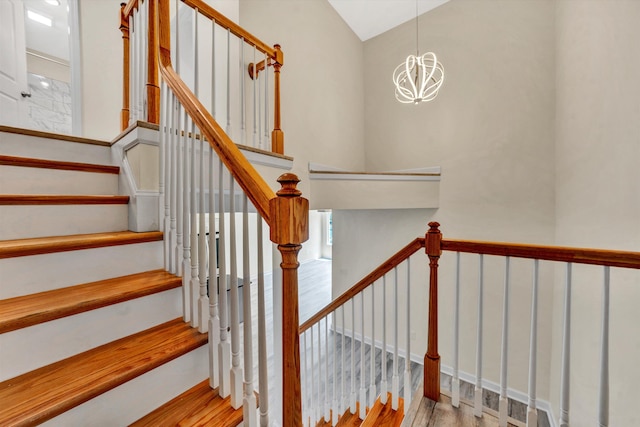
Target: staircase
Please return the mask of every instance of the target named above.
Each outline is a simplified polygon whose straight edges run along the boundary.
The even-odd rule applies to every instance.
[[[118,195],[118,166],[111,166],[110,143],[0,127],[0,369],[0,426],[37,425],[48,421],[47,425],[73,426],[90,425],[128,425],[139,419],[136,425],[204,425],[238,425],[242,419],[242,411],[235,411],[208,386],[206,336],[182,321],[181,279],[163,270],[162,232],[135,233],[127,231],[127,197]],[[192,404],[176,407],[174,403],[186,400]]]

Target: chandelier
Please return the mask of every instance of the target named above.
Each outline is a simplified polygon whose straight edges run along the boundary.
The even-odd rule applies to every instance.
[[[418,48],[418,6],[416,1],[416,55],[409,55],[404,62],[398,65],[394,71],[393,76],[393,80],[395,87],[395,95],[397,100],[402,103],[411,103],[416,104],[433,100],[436,97],[444,79],[444,70],[434,53],[430,52],[420,55]]]

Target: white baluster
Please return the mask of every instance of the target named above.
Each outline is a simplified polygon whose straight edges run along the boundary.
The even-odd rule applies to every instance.
[[[198,306],[198,313],[200,317],[198,322],[199,332],[203,333],[207,333],[209,324],[209,298],[207,292],[207,257],[206,240],[207,236],[206,229],[205,187],[205,177],[206,173],[205,168],[205,147],[210,147],[204,140],[204,135],[201,135],[200,142],[200,164],[199,209],[199,233],[198,238],[199,272],[200,288]],[[215,236],[215,230],[209,230],[214,232]]]
[[[226,110],[227,115],[226,132],[230,137],[232,129],[231,124],[231,96],[230,92],[231,84],[231,57],[230,59],[231,51],[231,34],[229,28],[227,31],[227,76],[226,99]]]
[[[264,71],[265,91],[265,115],[264,138],[264,142],[265,146],[261,147],[262,149],[267,150],[271,150],[271,144],[269,132],[269,87],[269,83],[268,75],[269,77],[268,67],[268,63],[269,59],[267,53],[265,53],[265,67]]]
[[[269,425],[268,371],[267,337],[266,320],[265,294],[264,271],[263,236],[263,218],[258,214],[257,217],[257,240],[258,244],[257,257],[258,281],[258,334],[259,340],[258,344],[259,352],[259,384],[260,406],[260,426],[265,427]],[[306,333],[305,335],[304,347],[305,349],[305,380],[308,375],[308,371],[306,365]]]
[[[232,407],[236,409],[240,407],[242,403],[242,393],[243,371],[240,362],[240,345],[239,304],[237,258],[237,246],[235,196],[235,179],[230,175],[230,193],[229,197],[230,215],[230,229],[229,233],[230,251],[230,275],[231,297],[230,315],[231,331],[231,403]]]
[[[211,23],[212,33],[211,37],[212,41],[211,70],[211,113],[215,120],[217,119],[216,114],[216,59],[215,61],[216,53],[216,39],[215,34],[216,24],[215,20],[212,19]]]
[[[311,343],[310,347],[311,359],[311,370],[310,374],[311,380],[310,398],[311,402],[310,415],[312,419],[311,425],[315,425],[318,420],[316,409],[317,409],[317,405],[314,404],[315,401],[314,396],[316,390],[315,387],[315,360],[314,329],[315,325],[312,325],[310,329],[310,335]]]
[[[177,240],[177,226],[178,174],[177,170],[178,160],[177,155],[179,150],[178,148],[179,132],[178,130],[180,118],[180,107],[174,94],[173,98],[172,115],[173,128],[171,133],[170,162],[170,178],[171,182],[170,189],[170,241],[169,250],[171,273],[181,276],[178,272],[178,257],[176,256]],[[188,311],[184,312],[185,321],[188,321]]]
[[[529,382],[528,399],[527,422],[527,427],[537,427],[538,423],[538,419],[536,397],[536,383],[537,361],[537,329],[538,295],[539,271],[539,260],[535,259],[533,273],[532,295],[531,312],[531,320],[529,368]]]
[[[355,303],[354,298],[351,298],[351,321],[352,329],[351,338],[350,355],[351,359],[350,384],[350,410],[351,414],[356,414],[356,400],[355,377]]]
[[[373,407],[377,396],[375,376],[375,356],[376,352],[375,341],[375,317],[376,313],[375,302],[375,283],[373,283],[370,288],[371,290],[371,330],[370,365],[370,373],[369,396],[369,407]]]
[[[183,268],[184,253],[183,238],[185,231],[185,227],[189,227],[187,222],[185,226],[185,214],[184,210],[185,204],[185,197],[187,197],[185,190],[186,181],[184,176],[185,170],[185,164],[187,160],[183,151],[188,145],[186,141],[183,141],[183,134],[179,133],[177,140],[177,165],[176,169],[177,177],[177,194],[176,217],[176,241],[175,254],[177,269],[177,276],[188,277],[188,270]],[[179,132],[186,128],[187,115],[181,105],[179,108]]]
[[[190,209],[185,216],[185,221],[190,221],[190,239],[192,243],[191,256],[190,309],[191,307],[191,326],[198,329],[200,318],[198,312],[198,303],[200,292],[200,281],[198,276],[199,270],[199,263],[200,257],[198,243],[198,227],[199,223],[198,218],[198,194],[200,181],[198,177],[199,162],[196,135],[196,128],[194,123],[190,119],[191,125],[190,137],[188,128],[185,125],[185,145],[187,141],[191,152],[189,169],[190,173],[190,191],[189,195],[190,201]],[[184,230],[186,235],[187,229]]]
[[[171,184],[172,168],[171,170],[172,158],[172,141],[174,129],[173,124],[173,107],[174,97],[167,87],[165,82],[165,88],[167,92],[166,97],[166,103],[162,106],[166,120],[164,130],[165,135],[162,150],[164,153],[164,159],[163,164],[165,171],[163,175],[165,195],[163,200],[164,206],[160,208],[164,210],[160,213],[164,216],[163,226],[164,238],[164,263],[166,271],[172,271],[170,254],[171,242],[170,219],[170,202],[172,194]]]
[[[342,329],[341,336],[341,390],[340,395],[339,414],[342,415],[346,410],[346,401],[347,397],[345,391],[346,372],[345,367],[346,351],[345,344],[346,346],[345,329],[345,303],[341,307],[341,325]]]
[[[245,100],[245,80],[244,57],[244,39],[242,36],[239,40],[239,74],[240,96],[240,119],[241,123],[240,136],[240,140],[241,144],[246,145],[246,123]]]
[[[141,110],[140,119],[143,121],[147,121],[148,117],[146,89],[147,75],[148,63],[147,65],[148,53],[147,55],[148,47],[147,35],[148,33],[148,2],[141,0],[141,33],[139,38],[141,47],[140,52],[141,69],[140,78],[140,90]]]
[[[159,230],[165,230],[164,210],[163,212],[164,205],[165,189],[164,191],[165,161],[165,147],[166,143],[165,141],[166,135],[165,131],[166,123],[166,112],[167,114],[166,101],[167,95],[165,82],[161,80],[160,101],[160,113],[159,136],[159,148],[158,152],[159,156],[159,161],[158,165],[159,169],[158,193],[159,195],[158,206]],[[167,265],[165,261],[165,267]]]
[[[324,371],[325,375],[324,388],[324,396],[325,400],[324,407],[324,419],[330,423],[331,418],[331,414],[329,384],[329,350],[328,327],[328,315],[324,319],[325,328],[324,333],[325,343],[324,347],[325,351],[325,366]]]
[[[257,111],[258,103],[258,94],[257,83],[258,77],[256,73],[256,48],[254,44],[253,52],[252,73],[253,77],[252,81],[253,91],[253,147],[255,147],[258,143],[257,129],[258,117],[258,109]]]
[[[243,350],[244,356],[244,386],[243,409],[243,416],[244,426],[249,427],[253,427],[257,426],[256,397],[254,393],[253,364],[253,342],[251,297],[250,266],[249,225],[248,202],[247,194],[243,193],[243,250],[242,248],[243,256],[243,322],[244,346]],[[261,245],[260,240],[257,244]]]
[[[509,284],[510,262],[510,257],[505,257],[505,278],[504,285],[503,308],[503,321],[501,348],[501,384],[500,391],[499,414],[499,427],[507,427],[508,408],[507,387],[508,344],[508,333],[509,311]]]
[[[399,350],[398,339],[399,332],[398,327],[398,319],[399,315],[398,306],[398,273],[397,266],[394,270],[394,294],[393,298],[394,310],[394,317],[393,321],[394,327],[394,344],[393,363],[392,386],[392,409],[397,411],[399,407],[399,386],[398,363],[398,348]]]
[[[460,290],[460,253],[457,251],[456,256],[455,290],[454,298],[453,323],[454,327],[453,336],[453,364],[452,387],[452,405],[458,409],[460,400],[459,360],[459,312]]]
[[[135,39],[135,17],[134,19],[135,9],[132,14],[128,18],[128,23],[130,31],[129,56],[130,60],[129,85],[129,111],[128,126],[133,123],[135,115],[135,84],[136,86],[135,77],[136,77],[135,70],[136,53],[135,46],[136,48]]]
[[[220,374],[220,383],[219,392],[221,397],[225,398],[229,396],[231,392],[230,377],[230,372],[231,348],[228,333],[229,320],[227,291],[228,287],[227,283],[226,262],[226,239],[227,241],[225,219],[226,213],[224,181],[225,169],[221,159],[219,161],[219,192],[218,190],[220,212],[219,217],[219,261],[218,265],[219,269],[219,284],[220,330],[219,360]]]
[[[410,273],[411,269],[410,264],[411,258],[407,258],[407,275],[406,292],[407,296],[406,315],[406,352],[405,361],[404,384],[404,404],[408,408],[411,402],[412,394],[411,360],[410,356],[411,328],[410,316],[411,298],[410,290],[411,288]]]
[[[209,153],[209,239],[208,285],[209,295],[209,308],[210,312],[208,337],[210,369],[210,387],[217,388],[220,382],[219,361],[218,347],[220,342],[220,335],[219,333],[220,325],[217,280],[217,259],[216,236],[216,216],[217,210],[215,204],[215,155],[213,150],[209,145],[208,149]]]
[[[181,155],[178,159],[179,170],[183,170],[179,174],[178,180],[182,189],[182,193],[179,192],[178,211],[183,213],[178,218],[178,224],[182,224],[181,228],[183,237],[182,254],[182,261],[178,263],[182,272],[184,299],[184,308],[189,322],[193,321],[194,312],[191,303],[191,291],[193,283],[191,276],[191,264],[193,260],[191,249],[191,242],[196,242],[191,237],[191,223],[189,221],[192,201],[190,195],[193,189],[190,179],[191,169],[193,166],[190,161],[190,153],[192,149],[191,141],[188,140],[189,117],[182,108],[183,113],[181,117],[182,128],[184,133],[179,134],[179,140],[184,140],[178,148]]]
[[[382,371],[381,378],[380,393],[381,403],[386,405],[388,396],[387,373],[387,351],[386,330],[387,326],[386,317],[386,273],[382,279],[382,305],[382,342],[381,361]]]
[[[335,425],[338,419],[339,409],[340,406],[338,401],[337,386],[338,373],[337,370],[337,332],[336,311],[332,312],[333,324],[333,339],[332,337],[333,345],[332,365],[333,369],[333,382],[332,380],[333,388],[333,396],[331,416],[331,426]]]
[[[359,418],[364,419],[366,415],[367,407],[365,379],[366,366],[365,357],[365,333],[364,292],[360,292],[359,296],[361,312],[360,321],[360,371],[359,410]]]
[[[317,335],[318,343],[317,341],[318,361],[318,382],[316,399],[317,403],[316,405],[317,419],[318,421],[324,417],[324,408],[322,402],[322,362],[322,340],[320,322],[315,325],[317,325]]]
[[[308,361],[307,332],[305,331],[300,335],[301,347],[302,369],[301,375],[302,395],[302,412],[303,416],[302,418],[304,426],[311,427],[311,422],[309,410],[310,403],[309,390],[309,380]],[[262,388],[262,376],[260,379],[260,388]],[[268,423],[263,425],[261,421],[261,426],[268,426]]]
[[[130,107],[132,114],[132,123],[139,119],[138,106],[139,101],[138,97],[139,93],[138,89],[139,83],[139,74],[138,70],[139,64],[139,55],[140,55],[138,39],[139,39],[139,11],[134,8],[132,16],[133,24],[131,27],[131,35],[132,54],[131,58],[132,62],[131,67],[132,80],[131,93],[132,97]]]
[[[605,265],[604,270],[603,303],[602,328],[601,357],[599,407],[599,427],[607,427],[609,423],[609,323],[610,289],[610,267]]]
[[[479,266],[478,301],[477,339],[476,364],[476,381],[474,393],[474,415],[477,417],[482,417],[483,406],[482,397],[482,347],[483,325],[483,278],[484,263],[483,254],[479,254]]]
[[[567,262],[566,267],[565,293],[563,327],[562,344],[561,386],[561,395],[559,427],[569,427],[569,421],[570,387],[570,354],[571,310],[571,292],[572,270],[572,264]]]

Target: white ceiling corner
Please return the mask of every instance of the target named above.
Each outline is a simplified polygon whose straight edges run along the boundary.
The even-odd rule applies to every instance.
[[[448,1],[448,0],[328,0],[333,7],[348,25],[361,40],[365,41],[387,31],[416,17],[416,1],[418,4],[418,14],[420,15],[427,12]]]

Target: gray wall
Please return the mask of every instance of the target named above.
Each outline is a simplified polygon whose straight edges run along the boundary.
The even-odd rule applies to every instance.
[[[350,170],[362,170],[364,166],[364,118],[363,47],[361,42],[329,4],[326,0],[240,0],[240,24],[269,44],[281,43],[285,63],[281,71],[282,91],[282,126],[285,136],[285,153],[295,158],[294,172],[305,178],[309,160]],[[306,180],[299,185],[305,195],[309,198],[309,186]]]
[[[640,251],[640,79],[640,24],[640,2],[633,0],[601,1],[563,0],[557,2],[557,27],[556,214],[557,244]],[[612,272],[611,293],[611,425],[629,426],[640,425],[640,416],[635,408],[640,380],[640,335],[637,328],[640,323],[640,272]],[[571,425],[589,425],[596,419],[599,352],[601,327],[602,271],[594,268],[586,272],[574,274],[574,291],[572,302],[574,329],[572,339],[572,351],[575,356],[571,374]],[[555,331],[561,326],[560,306],[563,302],[562,285],[556,291]],[[551,374],[554,384],[559,380],[559,349],[554,349],[555,358]],[[553,342],[558,348],[561,340],[557,332]]]
[[[356,211],[335,218],[334,292],[339,292],[367,273],[371,263],[376,265],[417,236],[426,232],[428,220],[439,220],[445,237],[547,243],[554,242],[555,196],[554,134],[555,108],[555,8],[553,1],[453,0],[419,17],[421,51],[434,50],[445,69],[445,81],[435,101],[417,106],[397,103],[391,80],[393,69],[415,50],[415,22],[410,22],[365,42],[365,114],[366,166],[369,171],[401,169],[441,165],[440,209],[420,211],[397,210],[380,213]],[[477,259],[469,258],[462,270],[467,279],[467,296],[463,301],[461,370],[475,373],[476,281]],[[449,309],[453,302],[452,257],[451,253],[442,259],[442,278],[440,300],[442,307],[440,345],[443,365],[451,365],[451,335],[452,320]],[[514,388],[525,391],[527,382],[528,322],[514,322],[511,333],[509,382]],[[484,373],[487,379],[499,383],[501,309],[491,306],[485,313],[486,336]],[[549,372],[551,304],[552,287],[547,286],[541,294],[541,301],[540,372]],[[527,265],[514,264],[514,270],[523,270],[523,279],[515,280],[512,286],[512,320],[530,311],[530,276]],[[502,264],[487,264],[486,301],[502,303]],[[426,333],[418,333],[411,350],[418,354],[426,348]],[[542,374],[539,379],[540,398],[549,399],[548,377]],[[415,329],[426,328],[426,313],[412,312]],[[343,239],[338,230],[356,229],[362,232],[357,240],[351,232]],[[423,281],[417,281],[412,296],[424,293]],[[354,254],[342,259],[337,253]],[[339,225],[339,217],[348,223]]]

